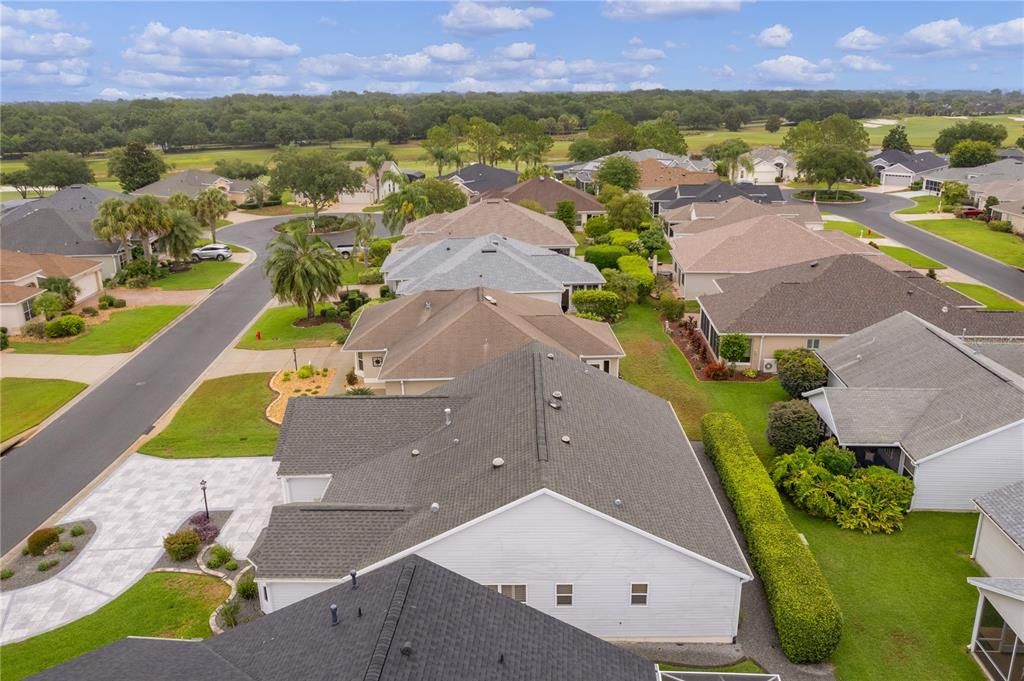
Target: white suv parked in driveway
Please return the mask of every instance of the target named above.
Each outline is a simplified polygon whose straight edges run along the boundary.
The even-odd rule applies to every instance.
[[[192,259],[195,263],[201,260],[212,260],[222,261],[232,257],[232,253],[229,247],[221,243],[213,244],[211,243],[192,250]]]

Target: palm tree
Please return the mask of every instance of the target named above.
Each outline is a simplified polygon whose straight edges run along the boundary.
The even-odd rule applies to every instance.
[[[334,296],[343,282],[338,253],[327,243],[303,229],[283,232],[271,242],[271,249],[264,269],[271,282],[273,292],[280,298],[306,308],[308,320],[314,317],[316,303]]]
[[[376,227],[376,223],[372,217],[368,215],[361,215],[357,216],[353,216],[345,220],[344,225],[344,229],[354,229],[354,246],[362,250],[364,266],[369,267],[370,245],[373,240]]]
[[[97,215],[92,221],[93,232],[98,238],[110,243],[119,242],[122,248],[132,257],[132,250],[129,243],[132,235],[131,228],[127,220],[128,202],[113,197],[102,202],[97,209]]]
[[[745,170],[749,173],[753,173],[753,164],[749,155],[744,154],[738,155],[730,155],[719,159],[716,165],[716,171],[721,175],[727,176],[731,182],[735,182],[736,175],[741,168]]]
[[[191,213],[194,212],[194,201],[186,194],[182,192],[178,192],[171,195],[168,199],[166,205],[167,208],[173,210],[183,210]]]
[[[126,213],[126,219],[132,235],[141,241],[146,260],[151,260],[153,255],[152,246],[153,239],[162,237],[169,230],[170,220],[162,203],[155,196],[145,195],[137,198],[128,205]]]
[[[402,183],[399,190],[388,195],[383,202],[383,221],[391,234],[399,234],[407,223],[429,214],[431,209],[428,198],[422,190],[413,183]]]
[[[169,228],[159,242],[162,249],[176,260],[185,260],[189,258],[194,247],[202,232],[201,227],[191,213],[181,210],[168,210]]]
[[[384,152],[376,149],[370,149],[366,155],[365,168],[367,175],[372,175],[375,184],[374,203],[378,203],[380,199],[381,170],[388,160]]]
[[[82,291],[75,283],[68,278],[64,277],[45,277],[40,284],[40,288],[62,296],[65,305],[65,309],[69,309],[75,305],[77,295]]]
[[[429,161],[437,167],[437,173],[438,177],[442,176],[444,167],[450,164],[453,159],[454,150],[449,147],[436,144],[430,144],[424,141],[423,146],[425,153],[422,159]]]
[[[214,187],[210,187],[199,194],[195,200],[194,215],[199,222],[210,230],[211,240],[216,243],[216,222],[226,216],[232,210],[232,206],[222,191]]]

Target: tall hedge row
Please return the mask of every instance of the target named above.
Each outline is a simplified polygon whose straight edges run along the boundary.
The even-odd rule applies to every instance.
[[[654,275],[650,268],[646,259],[638,255],[627,255],[620,257],[617,261],[617,266],[623,272],[635,278],[639,284],[639,294],[642,299],[650,295],[655,279]]]
[[[712,413],[702,417],[703,440],[706,451],[716,466],[724,488],[731,501],[746,539],[753,566],[761,576],[784,654],[794,663],[813,663],[827,660],[840,642],[843,618],[838,605],[814,557],[804,544],[787,516],[780,498],[765,469],[754,452],[739,421],[732,414]]]
[[[606,268],[617,268],[617,262],[619,258],[628,255],[629,251],[624,246],[608,245],[596,245],[588,247],[584,255],[584,260],[595,265],[599,271]]]

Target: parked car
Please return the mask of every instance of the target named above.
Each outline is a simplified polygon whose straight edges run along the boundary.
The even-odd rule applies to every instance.
[[[335,251],[344,259],[349,259],[353,255],[355,248],[353,245],[335,245]]]
[[[209,244],[196,248],[192,250],[192,258],[193,262],[198,262],[202,260],[213,260],[222,261],[232,257],[232,252],[229,247],[223,244],[215,243],[217,244]]]
[[[956,216],[960,218],[976,218],[985,214],[986,210],[970,206],[961,206],[955,213]]]

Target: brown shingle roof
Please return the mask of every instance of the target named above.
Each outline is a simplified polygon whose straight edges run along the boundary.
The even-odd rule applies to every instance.
[[[369,308],[360,318],[345,344],[344,351],[388,350],[379,377],[385,380],[435,379],[452,378],[536,340],[574,357],[616,357],[624,354],[608,324],[563,315],[559,304],[496,290],[478,288],[459,291],[429,291],[401,297],[386,304]]]
[[[705,232],[725,225],[760,216],[773,215],[785,217],[804,225],[823,222],[820,211],[816,205],[804,203],[784,204],[758,203],[745,197],[736,197],[721,202],[695,203],[662,212],[661,217],[671,225],[676,234]],[[690,220],[695,213],[697,220]]]
[[[577,211],[591,213],[605,212],[604,206],[592,195],[552,178],[537,177],[530,180],[502,190],[498,190],[484,195],[484,198],[504,198],[516,204],[524,200],[530,200],[538,202],[547,212],[554,212],[557,208],[557,204],[562,201],[570,201],[574,203]]]
[[[40,294],[44,291],[36,287],[19,286],[11,284],[0,284],[0,303],[5,304],[9,304],[18,303]]]
[[[12,282],[38,272],[43,276],[41,272],[41,266],[32,255],[16,251],[4,250],[0,250],[0,281],[7,282]]]
[[[401,250],[455,236],[478,236],[495,233],[545,248],[574,249],[577,243],[563,223],[549,216],[541,214],[502,199],[486,199],[453,212],[433,214],[407,224],[403,230],[404,238],[395,244],[395,250]]]
[[[640,172],[640,176],[638,188],[642,190],[661,189],[678,185],[698,185],[719,180],[716,173],[690,171],[678,166],[668,166],[656,159],[648,159],[641,161],[637,164]]]
[[[50,253],[35,253],[30,255],[40,266],[45,277],[64,277],[69,278],[102,267],[102,262],[85,258],[76,258]]]

